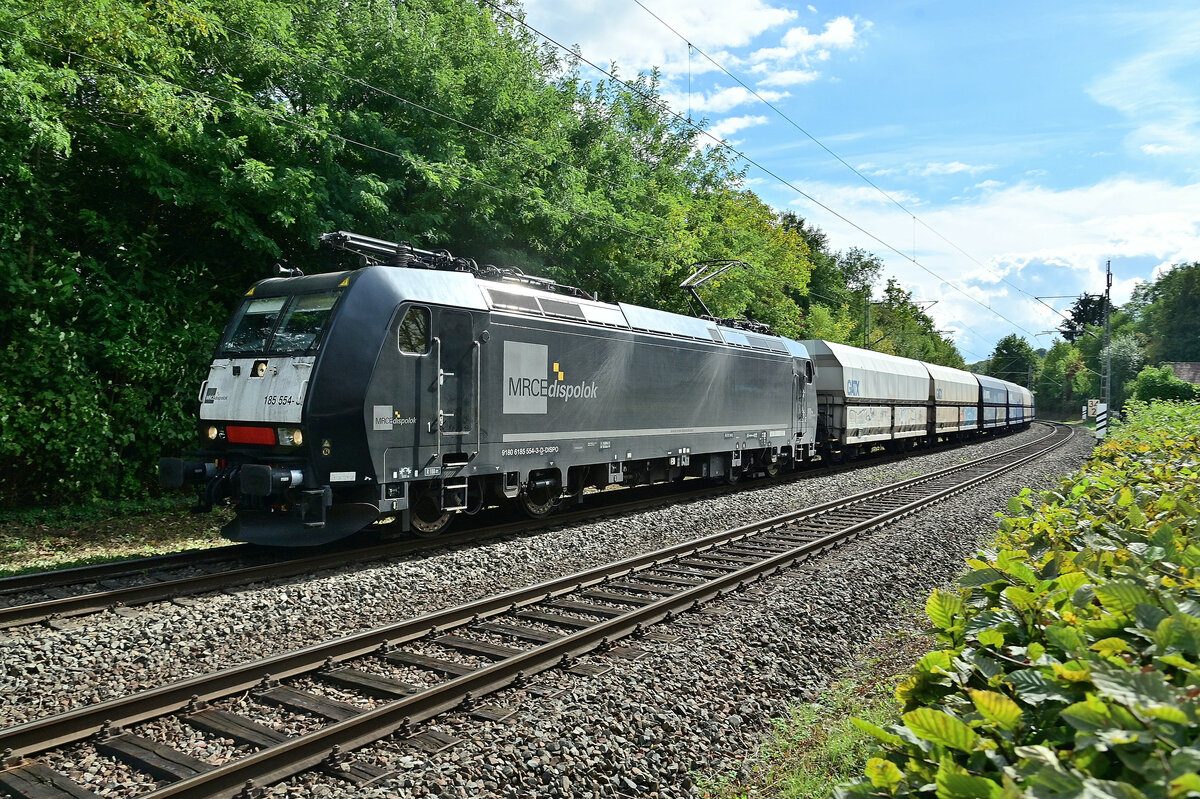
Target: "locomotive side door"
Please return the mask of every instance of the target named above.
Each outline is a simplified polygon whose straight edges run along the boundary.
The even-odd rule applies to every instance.
[[[434,352],[437,362],[436,407],[436,444],[439,458],[451,454],[466,459],[479,451],[479,398],[480,358],[479,343],[475,340],[472,315],[459,310],[440,309],[435,323]]]

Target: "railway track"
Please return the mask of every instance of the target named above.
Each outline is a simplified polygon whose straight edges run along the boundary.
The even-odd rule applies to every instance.
[[[535,674],[557,667],[596,672],[603,664],[579,660],[594,653],[636,658],[638,651],[621,640],[659,634],[650,627],[702,608],[708,601],[746,590],[755,582],[889,522],[1023,464],[1066,442],[1073,431],[1055,427],[1047,436],[1003,452],[909,480],[497,596],[0,731],[0,749],[8,753],[0,785],[18,797],[82,797],[92,795],[44,762],[50,750],[92,740],[97,750],[145,772],[161,784],[145,797],[228,797],[269,784],[306,769],[320,768],[360,785],[383,776],[381,771],[350,759],[351,751],[394,733],[426,751],[453,743],[420,725],[449,710],[463,710],[492,720],[510,711],[482,703],[489,694],[513,686],[536,696]],[[179,722],[216,737],[232,739],[243,747],[244,757],[213,766],[139,733],[137,724],[173,714]],[[321,727],[294,738],[247,715],[242,705],[230,699],[250,691],[254,702],[324,719]],[[347,691],[364,698],[346,702]]]
[[[661,485],[641,488],[639,498],[630,500],[618,493],[599,495],[583,509],[560,512],[544,520],[497,521],[498,513],[455,532],[431,539],[399,540],[376,545],[327,547],[315,554],[239,544],[66,569],[0,578],[0,630],[38,623],[50,623],[109,610],[165,601],[261,582],[283,579],[327,569],[412,555],[429,550],[455,546],[608,516],[628,514],[670,503],[690,501],[761,485],[753,482],[736,486],[694,485],[688,487]],[[819,466],[778,476],[774,483],[803,479],[853,467],[844,463]],[[861,460],[854,465],[869,466],[901,459],[906,455],[882,454]]]

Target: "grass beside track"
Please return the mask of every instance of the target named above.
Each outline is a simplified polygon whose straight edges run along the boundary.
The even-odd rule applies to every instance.
[[[160,510],[153,512],[116,515],[110,518],[89,521],[41,520],[36,522],[0,520],[0,577],[47,570],[94,564],[145,556],[221,546],[230,543],[219,535],[220,528],[229,519],[224,513],[192,514],[184,510]]]
[[[858,663],[853,665],[813,702],[794,705],[789,717],[776,720],[755,755],[754,771],[749,779],[740,781],[718,775],[702,784],[702,795],[714,799],[815,799],[829,796],[834,786],[861,774],[863,764],[877,743],[850,723],[852,717],[862,718],[881,726],[898,722],[898,709],[893,692],[899,680],[933,644],[933,638],[922,633],[927,621],[923,610],[915,604],[909,612],[909,624],[875,640]]]

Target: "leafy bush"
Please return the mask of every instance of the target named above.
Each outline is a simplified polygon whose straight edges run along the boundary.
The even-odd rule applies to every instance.
[[[1083,470],[1035,504],[1028,490],[1010,502],[1011,517],[1002,519],[998,547],[971,560],[957,592],[934,591],[926,607],[942,648],[927,654],[897,689],[903,724],[886,729],[856,719],[856,724],[882,742],[882,751],[867,763],[865,777],[837,789],[837,796],[1038,797],[1200,797],[1200,431],[1200,406],[1133,404],[1130,423],[1115,429]]]
[[[1200,399],[1200,387],[1176,378],[1170,365],[1157,368],[1146,366],[1129,385],[1129,395],[1132,399],[1147,402],[1158,400],[1168,400],[1187,401]]]

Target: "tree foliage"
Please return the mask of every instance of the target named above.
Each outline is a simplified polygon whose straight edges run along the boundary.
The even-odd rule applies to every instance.
[[[999,341],[993,351],[985,369],[987,375],[1031,388],[1034,384],[1030,377],[1036,376],[1039,365],[1038,359],[1031,346],[1024,338],[1016,334],[1010,334]]]
[[[194,434],[193,397],[230,304],[279,260],[316,272],[345,263],[315,250],[319,233],[344,228],[526,269],[616,299],[681,310],[687,306],[677,286],[695,261],[725,257],[751,264],[711,287],[711,303],[722,315],[755,317],[798,335],[804,320],[796,299],[809,281],[808,246],[742,184],[742,175],[721,150],[698,147],[696,133],[662,108],[653,71],[629,81],[587,82],[504,15],[461,0],[288,0],[95,0],[40,0],[35,10],[21,3],[0,7],[0,283],[10,300],[0,310],[0,368],[0,506],[127,497],[143,492],[159,452],[187,447]]]
[[[1111,391],[1114,408],[1121,408],[1129,398],[1152,398],[1183,397],[1188,391],[1153,387],[1164,373],[1157,369],[1146,372],[1142,366],[1173,361],[1200,361],[1200,316],[1195,312],[1200,306],[1200,261],[1188,264],[1178,264],[1152,281],[1135,286],[1130,301],[1120,308],[1114,307],[1109,319],[1111,343],[1106,354],[1103,345],[1103,298],[1085,295],[1077,301],[1068,321],[1061,328],[1077,355],[1072,353],[1070,362],[1081,361],[1068,375],[1063,372],[1062,351],[1055,355],[1058,343],[1049,351],[1042,366],[1044,378],[1039,378],[1036,394],[1040,408],[1058,413],[1074,411],[1074,398],[1099,397],[1106,355],[1110,356],[1112,368]],[[1086,381],[1079,376],[1087,373]]]
[[[1141,402],[1164,401],[1187,401],[1200,400],[1200,387],[1176,378],[1170,366],[1157,367],[1147,366],[1139,372],[1129,387],[1129,398]]]
[[[1150,284],[1142,284],[1134,291],[1134,302],[1140,313],[1141,326],[1146,336],[1148,360],[1158,363],[1200,361],[1200,286],[1200,261],[1187,264],[1178,264]]]
[[[1090,389],[1094,382],[1093,375],[1085,364],[1083,355],[1079,348],[1065,341],[1055,341],[1042,362],[1034,388],[1040,412],[1060,414],[1073,413],[1079,410],[1080,403],[1091,396]]]
[[[1103,295],[1082,294],[1076,300],[1069,312],[1069,317],[1060,325],[1059,330],[1067,342],[1074,343],[1084,336],[1089,326],[1095,327],[1104,325],[1105,301]]]

